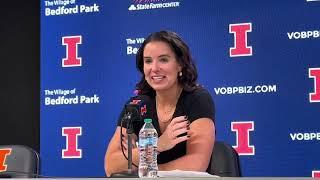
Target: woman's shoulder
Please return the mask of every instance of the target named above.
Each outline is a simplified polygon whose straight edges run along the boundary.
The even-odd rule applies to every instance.
[[[183,101],[183,105],[185,112],[188,116],[189,117],[189,121],[192,122],[197,119],[202,118],[209,118],[213,120],[215,115],[215,108],[213,100],[208,90],[203,87],[199,87],[193,90],[194,91],[185,92]]]
[[[185,98],[194,100],[194,98],[212,98],[208,90],[201,86],[196,87],[195,89],[187,91],[185,91]]]

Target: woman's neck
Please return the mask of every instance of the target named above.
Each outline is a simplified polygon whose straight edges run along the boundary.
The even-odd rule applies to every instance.
[[[158,104],[158,105],[165,106],[170,106],[174,105],[175,106],[177,102],[182,91],[182,87],[178,85],[177,87],[172,89],[168,91],[162,91],[156,92],[156,100]]]

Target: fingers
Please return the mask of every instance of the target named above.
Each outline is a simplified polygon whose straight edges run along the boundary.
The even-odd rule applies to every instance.
[[[179,137],[174,140],[175,142],[175,144],[177,144],[184,141],[186,141],[191,137],[188,135],[183,136]]]
[[[176,124],[172,126],[172,131],[176,131],[182,129],[189,129],[189,122],[187,121],[182,121],[184,122],[176,123]]]
[[[174,118],[170,124],[169,125],[171,126],[172,130],[176,130],[182,128],[188,127],[190,123],[189,124],[188,117],[186,116],[180,116],[175,118]]]
[[[174,118],[173,118],[171,122],[171,124],[173,124],[174,126],[174,124],[182,122],[188,120],[188,117],[186,116],[179,116]]]
[[[167,143],[165,144],[171,144],[168,148],[170,149],[180,142],[185,141],[189,139],[188,132],[189,134],[190,126],[189,128],[190,123],[187,116],[180,116],[175,118],[174,118],[167,128],[165,134],[167,134]]]
[[[173,135],[176,139],[179,135],[185,134],[183,133],[188,133],[189,129],[190,128],[185,127],[187,128],[181,128],[174,131],[173,130]]]
[[[159,137],[158,144],[158,151],[160,152],[168,150],[172,148],[177,144],[181,142],[186,141],[191,137],[187,134],[189,134],[190,128],[189,126],[190,124],[187,116],[181,116],[174,118],[167,127],[163,134]]]

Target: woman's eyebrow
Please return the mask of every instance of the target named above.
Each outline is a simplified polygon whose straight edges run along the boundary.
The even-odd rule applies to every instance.
[[[172,57],[170,55],[164,54],[162,55],[157,56],[160,58],[163,57]]]

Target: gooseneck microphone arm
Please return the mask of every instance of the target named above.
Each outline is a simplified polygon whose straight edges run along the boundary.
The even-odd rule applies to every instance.
[[[132,135],[134,132],[132,122],[132,114],[130,113],[128,113],[127,118],[127,130],[126,130],[128,137],[127,139],[128,143],[127,141],[128,147],[128,172],[130,175],[133,171],[132,170]]]
[[[121,145],[121,150],[124,156],[128,161],[128,170],[122,172],[116,173],[111,174],[110,177],[115,178],[130,178],[128,177],[138,178],[138,173],[134,171],[133,172],[132,166],[134,166],[138,168],[138,166],[132,162],[132,153],[133,145],[132,143],[134,131],[134,127],[135,123],[141,123],[143,118],[146,116],[147,112],[147,107],[150,101],[148,97],[144,96],[140,95],[142,96],[138,96],[131,98],[131,99],[124,107],[124,111],[121,122],[121,129],[120,133]],[[127,141],[127,148],[128,155],[125,154],[122,142],[123,135],[122,132],[122,127],[126,128],[127,136],[128,136]]]
[[[129,111],[125,105],[125,111],[121,121],[121,127],[120,136],[121,142],[120,140],[121,150],[122,152],[124,157],[127,159],[128,165],[128,169],[125,171],[120,172],[111,174],[110,177],[113,178],[136,178],[139,176],[133,171],[132,166],[133,165],[137,167],[132,161],[132,139],[133,127],[132,123],[133,119],[133,114],[130,110]],[[127,142],[128,146],[127,145],[128,156],[125,154],[123,145],[122,140],[123,137],[122,130],[123,127],[127,129],[126,131],[128,136]],[[124,121],[127,126],[123,126]]]
[[[133,147],[132,142],[134,130],[133,125],[137,120],[138,118],[139,120],[141,119],[140,115],[139,106],[138,106],[135,104],[127,104],[125,107],[125,119],[127,127],[126,128],[127,136],[128,136],[127,140],[128,150],[127,148],[128,154],[128,168],[127,172],[128,174],[132,174],[134,173],[132,167],[133,164],[132,159],[132,151]]]

